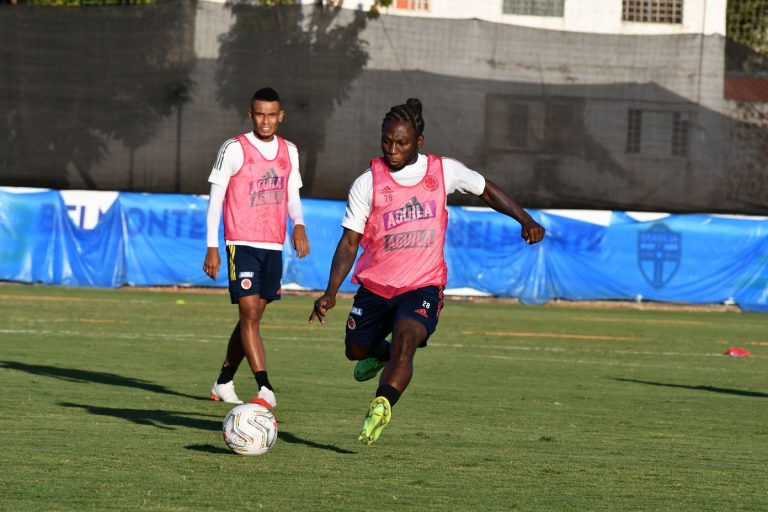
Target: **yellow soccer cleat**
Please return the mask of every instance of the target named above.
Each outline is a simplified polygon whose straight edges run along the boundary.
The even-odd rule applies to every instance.
[[[368,445],[374,443],[379,437],[381,433],[391,419],[391,407],[389,402],[386,397],[379,396],[374,399],[371,404],[368,412],[365,418],[362,430],[357,440]]]

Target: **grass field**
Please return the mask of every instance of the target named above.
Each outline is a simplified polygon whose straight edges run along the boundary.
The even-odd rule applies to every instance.
[[[768,315],[573,307],[529,307],[506,304],[448,303],[429,347],[417,353],[415,377],[379,441],[369,448],[356,442],[364,413],[376,387],[375,381],[358,384],[351,377],[353,364],[343,358],[342,330],[351,301],[342,299],[325,326],[307,324],[312,298],[288,296],[267,310],[263,326],[272,381],[278,396],[279,439],[271,453],[261,457],[240,457],[228,451],[220,434],[221,422],[230,406],[208,400],[237,311],[223,292],[70,289],[6,284],[0,287],[0,359],[2,456],[0,460],[0,510],[233,510],[322,511],[410,510],[533,511],[768,510]],[[255,394],[255,383],[244,366],[235,379],[241,398]],[[753,358],[731,358],[722,354],[731,345],[752,351]]]

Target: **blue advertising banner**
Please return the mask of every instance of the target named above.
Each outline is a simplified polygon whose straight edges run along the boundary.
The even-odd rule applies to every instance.
[[[644,300],[694,304],[733,302],[745,310],[768,312],[768,219],[706,215],[674,215],[643,222],[624,212],[606,212],[608,221],[597,223],[549,211],[530,212],[548,230],[544,242],[528,247],[520,237],[520,227],[515,221],[488,209],[450,207],[445,253],[449,271],[448,289],[468,288],[496,296],[516,298],[527,304],[541,304],[551,300]],[[180,285],[227,287],[224,269],[214,282],[201,271],[205,252],[205,216],[207,201],[204,197],[185,195],[120,193],[92,230],[80,228],[71,218],[59,191],[19,193],[0,191],[0,280],[58,285],[99,287]],[[284,251],[284,283],[318,291],[325,288],[335,247],[342,232],[343,201],[302,200],[312,253],[302,260],[295,257],[288,238]],[[357,288],[347,278],[340,291],[351,292]],[[224,263],[223,239],[219,249]]]

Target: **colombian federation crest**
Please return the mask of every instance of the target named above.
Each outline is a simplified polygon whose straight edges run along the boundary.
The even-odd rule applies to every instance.
[[[429,192],[436,190],[439,185],[437,178],[433,175],[429,174],[424,177],[422,184],[426,190],[431,191]]]
[[[643,276],[650,285],[658,289],[662,288],[669,283],[677,271],[680,265],[682,246],[682,233],[671,230],[666,224],[660,222],[653,224],[649,229],[638,232],[638,265]]]

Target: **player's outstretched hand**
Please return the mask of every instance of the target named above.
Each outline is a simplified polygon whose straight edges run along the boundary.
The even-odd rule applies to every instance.
[[[544,228],[532,219],[522,224],[521,236],[529,245],[534,244],[540,242],[544,238],[545,232]]]
[[[316,300],[313,305],[313,311],[309,318],[309,322],[313,323],[316,317],[320,322],[322,324],[324,324],[327,311],[333,308],[336,303],[335,297],[326,294]]]
[[[306,234],[305,225],[298,224],[294,226],[292,237],[292,242],[296,255],[299,259],[303,258],[309,254],[310,246]]]

